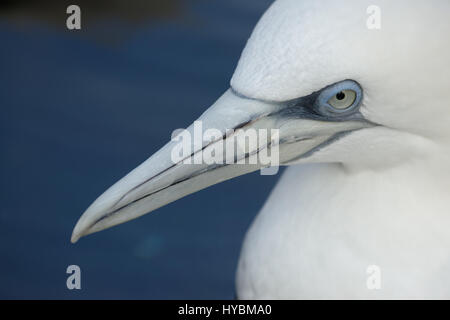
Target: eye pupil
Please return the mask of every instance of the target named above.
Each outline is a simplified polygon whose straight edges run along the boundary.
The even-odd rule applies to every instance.
[[[345,97],[345,93],[341,91],[342,92],[338,92],[336,95],[336,98],[339,100],[343,100]]]

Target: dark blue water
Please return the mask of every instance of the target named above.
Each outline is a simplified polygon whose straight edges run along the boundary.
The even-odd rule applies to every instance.
[[[121,298],[168,299],[233,298],[235,271],[241,244],[246,230],[279,176],[261,176],[255,173],[232,180],[191,195],[132,222],[83,238],[74,246],[68,241],[76,221],[91,202],[108,187],[148,157],[169,140],[173,129],[187,126],[226,90],[242,49],[256,22],[271,2],[267,0],[236,0],[181,2],[176,15],[150,19],[138,25],[120,27],[122,22],[110,21],[90,35],[88,27],[78,33],[65,29],[65,15],[59,24],[42,22],[38,19],[19,24],[6,18],[0,19],[0,106],[1,136],[0,235],[0,298]],[[72,264],[80,265],[82,271],[81,290],[69,291],[66,287],[66,267]]]

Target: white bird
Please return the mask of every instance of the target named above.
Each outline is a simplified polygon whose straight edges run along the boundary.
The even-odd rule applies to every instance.
[[[357,0],[340,1],[330,0],[280,0],[274,2],[256,26],[245,48],[231,81],[231,87],[200,117],[204,128],[232,129],[237,127],[279,129],[280,162],[288,168],[253,223],[244,242],[238,267],[236,284],[238,298],[259,298],[370,298],[450,298],[450,172],[448,168],[450,152],[450,46],[447,38],[450,33],[450,2],[446,0],[421,1]],[[262,165],[219,165],[172,163],[171,154],[176,142],[172,141],[101,195],[79,219],[72,236],[73,243],[83,236],[128,221],[210,185],[259,169]],[[204,141],[190,156],[215,143]],[[376,28],[371,28],[371,19],[378,19]]]

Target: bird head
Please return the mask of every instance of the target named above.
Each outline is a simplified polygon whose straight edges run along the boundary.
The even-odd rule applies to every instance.
[[[450,133],[448,103],[443,94],[449,89],[450,49],[446,36],[450,31],[450,24],[446,16],[450,8],[450,4],[447,0],[423,1],[395,1],[379,0],[374,7],[372,1],[357,0],[339,1],[329,0],[319,1],[277,0],[266,12],[256,26],[243,52],[230,84],[230,88],[186,130],[178,133],[168,144],[102,194],[86,211],[79,220],[73,232],[72,243],[81,237],[136,218],[187,195],[212,185],[274,164],[287,165],[309,162],[341,163],[350,169],[375,168],[390,166],[426,155],[425,149],[437,147],[446,147]],[[246,130],[255,130],[258,142],[254,145],[239,145],[239,134]],[[262,152],[276,156],[274,163],[262,162]],[[184,139],[200,134],[201,140],[185,144]],[[370,19],[377,19],[375,29],[370,24]],[[234,150],[232,154],[228,152],[227,144]],[[260,136],[262,130],[267,134]]]

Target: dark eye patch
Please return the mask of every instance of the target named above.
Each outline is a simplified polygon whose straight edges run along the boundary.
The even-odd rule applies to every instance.
[[[344,80],[326,87],[307,96],[283,102],[283,104],[286,106],[276,113],[280,116],[285,117],[307,118],[307,119],[327,121],[345,121],[363,119],[363,117],[359,111],[359,109],[363,95],[363,91],[361,87],[356,81],[350,80]],[[338,109],[329,104],[329,99],[345,90],[351,90],[356,93],[356,97],[351,106],[344,109]]]

